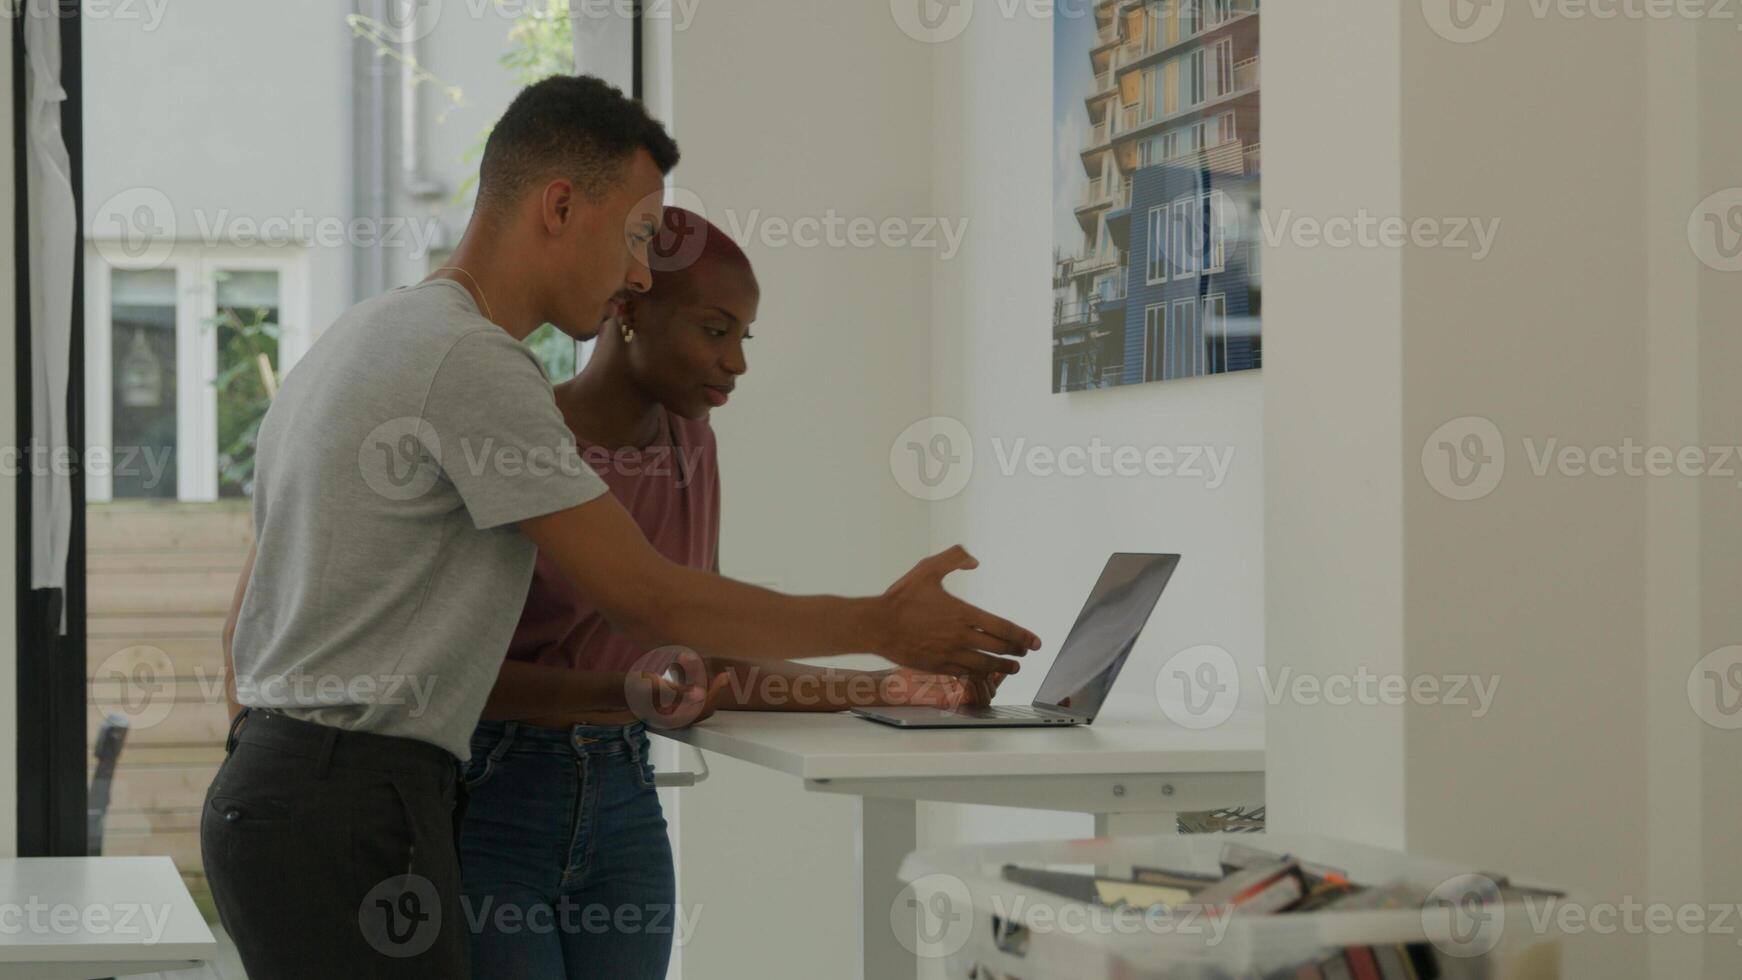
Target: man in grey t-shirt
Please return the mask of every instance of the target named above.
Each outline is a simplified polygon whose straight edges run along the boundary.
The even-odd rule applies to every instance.
[[[607,492],[604,483],[581,461],[535,358],[525,346],[481,316],[467,289],[450,279],[435,279],[364,302],[341,317],[288,376],[260,430],[254,508],[259,550],[274,560],[255,565],[233,638],[239,701],[311,722],[433,742],[461,759],[500,665],[489,652],[506,649],[530,580],[535,547],[515,522],[576,506]]]
[[[513,101],[486,141],[473,219],[448,265],[424,283],[363,302],[332,325],[286,378],[259,431],[254,516],[256,534],[225,634],[239,712],[202,816],[202,851],[215,902],[250,976],[466,976],[466,920],[453,841],[456,770],[500,666],[540,550],[616,628],[646,647],[675,643],[740,661],[871,651],[921,671],[970,675],[1015,672],[1014,657],[1039,646],[1033,634],[948,595],[942,578],[975,562],[959,547],[927,559],[878,597],[784,596],[665,561],[581,459],[537,363],[521,342],[544,322],[587,339],[619,291],[649,288],[648,245],[661,219],[663,176],[677,163],[677,147],[640,106],[595,78],[555,77],[528,87]],[[657,687],[661,679],[575,675],[556,682],[575,707],[623,707],[628,686]]]

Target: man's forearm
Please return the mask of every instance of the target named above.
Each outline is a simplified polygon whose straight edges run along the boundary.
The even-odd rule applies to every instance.
[[[678,644],[717,657],[750,662],[785,661],[797,657],[867,652],[877,647],[878,599],[821,595],[790,596],[695,569],[671,566],[672,588],[663,589],[650,604],[653,614],[629,626],[628,632],[649,647]]]
[[[519,527],[557,567],[575,590],[588,599],[619,631],[645,647],[684,646],[706,654],[755,661],[856,652],[875,653],[905,667],[958,675],[1017,672],[1015,657],[1039,647],[1040,640],[1030,632],[950,595],[942,586],[945,575],[978,565],[959,545],[928,557],[876,598],[851,599],[829,596],[792,597],[672,563],[654,549],[618,501],[606,494],[581,505],[519,522]]]

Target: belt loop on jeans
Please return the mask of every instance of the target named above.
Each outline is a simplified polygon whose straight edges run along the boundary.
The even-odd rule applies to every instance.
[[[489,754],[488,760],[491,765],[498,764],[511,748],[519,728],[519,722],[509,721],[504,723],[502,736]]]
[[[325,779],[330,771],[337,740],[340,735],[340,729],[328,727],[324,733],[323,739],[317,760],[316,779]]]
[[[642,761],[638,741],[631,735],[630,726],[625,726],[622,730],[622,737],[628,749],[632,764],[639,767]]]
[[[240,710],[230,723],[225,745],[226,756],[233,753],[238,741],[238,732],[252,709],[243,705]]]

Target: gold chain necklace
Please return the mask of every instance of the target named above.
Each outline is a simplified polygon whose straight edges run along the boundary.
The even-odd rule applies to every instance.
[[[494,318],[483,289],[474,276],[468,271],[460,267],[447,266],[438,268],[433,272],[452,271],[464,274],[477,291],[479,300],[483,308],[485,318],[494,323]]]

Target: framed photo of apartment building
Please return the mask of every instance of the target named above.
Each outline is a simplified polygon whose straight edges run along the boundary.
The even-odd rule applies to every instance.
[[[1261,368],[1259,0],[1096,0],[1089,4],[1059,4],[1054,19],[1054,106],[1052,387],[1055,394]]]

